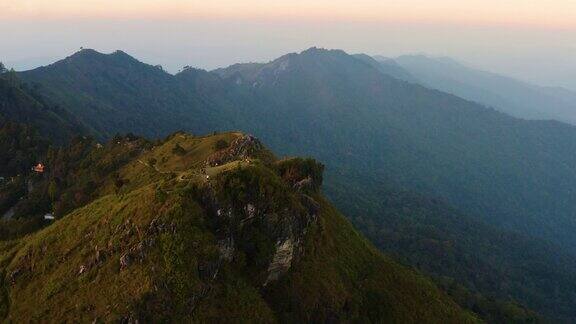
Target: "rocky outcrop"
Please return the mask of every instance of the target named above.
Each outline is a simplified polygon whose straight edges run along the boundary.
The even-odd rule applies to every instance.
[[[308,159],[298,158],[290,158],[278,161],[274,165],[275,170],[282,178],[285,182],[289,184],[295,189],[302,192],[315,192],[322,188],[324,165],[313,159],[307,158]]]
[[[260,151],[264,149],[263,144],[255,137],[251,135],[244,135],[237,138],[226,148],[216,152],[209,157],[205,163],[209,166],[216,166],[221,165],[238,160],[244,160],[255,156]]]
[[[285,239],[287,240],[277,242],[276,251],[272,260],[268,268],[268,276],[264,284],[265,285],[280,278],[284,274],[290,269],[294,255],[294,243],[291,238]]]
[[[314,186],[313,181],[311,177],[307,177],[295,183],[294,186],[295,189],[300,191],[313,190]]]
[[[222,200],[218,190],[231,190],[229,186],[223,185],[218,189],[214,186],[208,185],[204,187],[200,199],[201,204],[210,216],[211,226],[217,238],[221,261],[230,262],[240,253],[260,260],[255,263],[261,264],[263,259],[266,265],[260,268],[260,275],[253,276],[259,285],[267,285],[281,278],[300,258],[304,251],[302,243],[310,225],[316,221],[321,206],[312,197],[295,189],[292,184],[285,181],[273,173],[262,174],[255,172],[249,176],[245,174],[235,176],[232,170],[228,177],[234,177],[234,183],[243,182],[240,186],[251,193],[246,200],[238,201]],[[274,183],[282,188],[273,189],[269,187],[262,191],[253,187],[261,182],[260,176],[270,176],[281,182],[271,182],[270,186]],[[281,204],[270,203],[275,198],[268,195],[275,190],[289,190],[285,195],[294,197]],[[260,242],[266,242],[267,247],[258,247],[254,241],[254,237],[258,237]],[[271,253],[258,250],[270,251],[269,246],[274,247]],[[207,273],[218,273],[216,268]],[[203,273],[209,268],[203,265]],[[248,169],[239,172],[250,172]]]

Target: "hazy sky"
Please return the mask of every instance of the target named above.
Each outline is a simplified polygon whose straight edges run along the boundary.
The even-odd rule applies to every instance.
[[[360,52],[390,56],[408,53],[422,53],[451,56],[481,68],[514,76],[546,85],[561,85],[576,89],[576,0],[404,0],[400,1],[366,0],[113,0],[0,0],[0,60],[21,69],[48,63],[73,53],[82,46],[106,52],[121,49],[149,63],[161,64],[172,72],[187,64],[208,69],[246,61],[267,61],[288,52],[300,51],[311,46],[343,49],[352,53]]]

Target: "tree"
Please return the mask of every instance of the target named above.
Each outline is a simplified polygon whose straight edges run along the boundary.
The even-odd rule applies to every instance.
[[[7,79],[10,85],[14,86],[14,87],[18,86],[18,78],[15,70],[13,68],[8,71],[9,72],[1,73],[3,74],[7,73]]]
[[[0,74],[3,74],[7,72],[7,70],[5,66],[1,61],[0,64]]]

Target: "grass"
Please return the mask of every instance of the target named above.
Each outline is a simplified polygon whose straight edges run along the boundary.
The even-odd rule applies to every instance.
[[[291,322],[376,322],[383,321],[401,323],[432,322],[454,323],[473,322],[474,318],[464,312],[426,278],[382,256],[317,192],[311,194],[321,207],[319,217],[310,223],[305,221],[309,216],[301,201],[302,194],[292,189],[292,182],[320,169],[311,160],[291,162],[287,169],[258,161],[237,161],[207,169],[210,180],[199,177],[205,161],[214,151],[218,140],[230,142],[241,134],[229,133],[206,137],[194,137],[179,133],[137,156],[118,171],[127,184],[118,191],[112,190],[111,179],[104,181],[99,198],[72,212],[45,229],[16,241],[0,242],[0,318],[7,322],[93,322],[109,322],[136,319],[146,322],[233,322],[239,319],[252,323]],[[291,270],[277,281],[264,286],[277,241],[290,234],[300,243]],[[220,256],[219,239],[233,237],[235,250],[232,260],[225,261]],[[206,196],[215,199],[221,209],[232,211],[231,217],[217,218],[213,207],[206,203]],[[257,216],[247,221],[246,204],[253,204],[258,212]],[[172,148],[177,144],[186,153],[173,155]]]
[[[270,298],[282,300],[284,296],[292,296],[287,301],[277,304],[275,311],[282,314],[281,322],[315,322],[328,317],[340,322],[380,322],[383,318],[389,323],[471,323],[478,322],[475,317],[460,310],[458,306],[428,280],[415,272],[402,266],[383,256],[363,237],[359,234],[343,216],[322,197],[316,196],[322,207],[320,216],[316,224],[312,227],[305,243],[306,255],[289,275],[270,288],[269,294]]]

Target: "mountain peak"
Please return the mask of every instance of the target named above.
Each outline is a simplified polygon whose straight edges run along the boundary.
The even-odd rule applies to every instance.
[[[88,48],[81,48],[80,50],[73,54],[74,55],[96,55],[101,54],[99,55],[103,54],[99,52],[94,49]]]
[[[143,71],[155,71],[153,72],[164,71],[160,68],[156,67],[144,63],[131,56],[125,52],[118,50],[111,53],[103,53],[93,49],[82,48],[82,49],[63,59],[52,64],[32,70],[23,72],[22,75],[25,80],[28,75],[37,73],[40,71],[50,71],[57,76],[61,75],[65,71],[73,75],[80,71],[110,71],[113,67],[116,72],[129,70],[134,71],[138,70]]]
[[[118,57],[134,59],[135,58],[125,52],[121,50],[117,50],[110,54],[109,55],[109,56]]]
[[[105,55],[105,54],[99,52],[93,49],[85,48],[81,48],[81,49],[75,52],[71,55],[60,61],[64,61],[70,59],[88,58],[92,58]]]
[[[315,46],[301,52],[300,55],[335,55],[333,54],[342,55],[346,55],[348,54],[344,51],[339,49],[330,49],[315,47]]]
[[[98,60],[100,61],[105,60],[109,61],[130,62],[140,62],[125,52],[118,50],[108,54],[100,52],[94,49],[82,48],[81,49],[65,59],[59,62],[75,61],[92,60]]]

